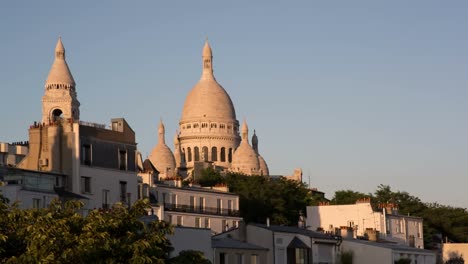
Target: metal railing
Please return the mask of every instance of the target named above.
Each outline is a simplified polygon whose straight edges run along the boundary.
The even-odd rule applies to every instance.
[[[206,214],[213,215],[226,216],[239,217],[240,215],[238,210],[227,209],[223,208],[205,207],[194,206],[178,204],[166,203],[164,205],[164,209],[168,211],[181,212],[189,213]]]

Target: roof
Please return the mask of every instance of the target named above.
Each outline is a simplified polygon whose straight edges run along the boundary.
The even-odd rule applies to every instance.
[[[72,199],[82,199],[89,200],[89,198],[85,196],[80,195],[66,190],[63,188],[54,188],[55,193],[61,198]]]
[[[238,240],[233,239],[231,238],[226,237],[224,238],[212,238],[212,248],[227,248],[238,249],[257,250],[268,250],[268,249],[252,244]]]
[[[310,247],[306,245],[303,241],[296,237],[294,237],[294,239],[289,243],[288,248],[310,248]]]
[[[186,186],[178,187],[165,184],[158,183],[157,185],[156,183],[156,188],[167,188],[180,190],[187,191],[200,192],[215,193],[227,195],[236,196],[238,197],[240,195],[235,194],[235,193],[219,191],[211,189],[202,188]]]
[[[423,249],[411,247],[404,245],[388,241],[381,241],[377,242],[373,241],[356,239],[343,239],[343,241],[352,242],[366,245],[395,250],[401,251],[416,252],[433,254],[435,253],[430,250]]]
[[[338,236],[334,236],[325,234],[318,232],[313,231],[306,229],[296,227],[292,226],[282,226],[272,225],[268,226],[263,224],[251,224],[251,225],[270,230],[270,231],[277,232],[290,233],[299,234],[313,238],[322,239],[332,240],[336,240],[340,237]]]

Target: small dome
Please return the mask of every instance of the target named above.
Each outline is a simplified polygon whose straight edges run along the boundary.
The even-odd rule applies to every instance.
[[[233,155],[232,163],[231,168],[234,172],[240,172],[248,175],[259,174],[259,170],[260,168],[258,156],[254,149],[250,145],[248,141],[248,127],[246,122],[244,119],[242,126],[242,140],[239,146],[235,151]]]
[[[159,136],[158,144],[154,147],[149,157],[148,158],[154,166],[159,172],[167,177],[171,177],[171,176],[175,175],[176,163],[175,158],[170,148],[166,145],[164,137],[165,131],[163,123],[160,121],[158,130]]]
[[[55,59],[49,73],[48,77],[46,81],[46,87],[52,85],[64,85],[74,87],[75,83],[74,79],[70,71],[65,59],[65,50],[60,37],[56,45],[55,54]]]
[[[267,165],[265,160],[264,159],[261,155],[258,155],[259,165],[261,172],[263,176],[269,176],[269,169]]]

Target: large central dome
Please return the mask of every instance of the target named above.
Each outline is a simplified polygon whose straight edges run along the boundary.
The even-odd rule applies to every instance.
[[[235,120],[236,116],[234,107],[229,95],[227,93],[214,79],[202,79],[196,84],[188,95],[184,104],[181,121],[204,120],[208,119],[213,121],[218,120],[224,120],[226,119]]]
[[[236,120],[235,109],[230,97],[221,85],[218,84],[213,75],[212,60],[212,52],[208,42],[206,42],[203,51],[203,72],[200,80],[193,88],[187,96],[182,113],[181,122],[191,121],[212,120],[210,121],[232,120]]]

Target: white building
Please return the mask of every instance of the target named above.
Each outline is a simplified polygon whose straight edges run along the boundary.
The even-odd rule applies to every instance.
[[[182,188],[177,180],[175,184],[163,183],[157,184],[150,189],[150,201],[155,201],[158,205],[163,207],[162,219],[174,225],[179,226],[211,229],[214,234],[220,233],[236,227],[242,219],[239,215],[239,196],[235,194],[220,190],[187,186]]]
[[[245,226],[242,222],[238,228],[215,236],[212,238],[231,238],[257,246],[266,249],[266,261],[261,258],[262,262],[256,263],[280,264],[289,263],[293,264],[298,263],[336,263],[340,248],[341,238],[338,236],[334,236],[313,231],[303,228],[287,226],[281,226],[257,224],[249,224]],[[215,259],[222,259],[226,255],[219,255],[227,252],[219,250],[214,256]],[[228,262],[218,262],[222,264]]]
[[[307,216],[306,225],[311,230],[321,230],[334,233],[336,229],[343,227],[348,227],[353,229],[354,237],[366,236],[366,230],[373,230],[378,232],[379,238],[418,248],[424,248],[423,241],[423,219],[419,217],[406,216],[398,214],[396,206],[390,204],[383,206],[384,208],[375,211],[368,199],[364,199],[356,202],[356,204],[344,205],[331,205],[307,206]]]
[[[28,152],[28,142],[16,142],[11,144],[7,143],[0,142],[0,166],[14,166],[18,163],[25,157]]]

